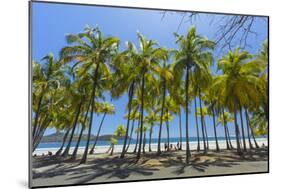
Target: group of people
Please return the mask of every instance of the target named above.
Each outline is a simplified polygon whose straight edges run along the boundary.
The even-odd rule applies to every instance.
[[[170,150],[175,151],[180,150],[180,146],[179,141],[176,145],[172,144],[168,145],[167,143],[164,143],[165,152],[166,151]]]

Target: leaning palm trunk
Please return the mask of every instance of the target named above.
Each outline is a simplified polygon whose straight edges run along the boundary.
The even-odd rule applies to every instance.
[[[250,130],[255,144],[256,149],[257,148],[259,148],[259,146],[257,142],[256,141],[252,127],[251,128],[250,123],[249,116],[247,111],[246,109],[246,113],[247,117],[246,115],[247,119],[248,127]]]
[[[132,138],[132,136],[134,129],[134,124],[135,120],[133,120],[132,125],[131,132],[130,133],[130,137],[126,148],[126,152],[127,152],[130,146]]]
[[[128,111],[128,116],[127,123],[126,132],[125,136],[124,141],[122,152],[120,158],[124,158],[126,152],[126,148],[128,136],[130,122],[131,112],[131,106],[134,93],[134,82],[133,82],[130,87],[129,90],[129,96]]]
[[[85,113],[84,118],[81,130],[77,141],[76,146],[72,154],[72,155],[71,159],[74,160],[76,159],[77,154],[80,143],[82,136],[83,133],[85,128],[85,124],[88,116],[88,113],[92,102],[91,99],[87,108],[86,115]]]
[[[136,153],[137,152],[137,148],[139,140],[139,134],[140,122],[141,116],[139,116],[138,124],[137,133],[137,137],[135,147],[133,152]]]
[[[247,133],[248,142],[251,150],[252,148],[253,150],[253,146],[251,142],[250,135],[250,131],[249,126],[250,128],[249,123],[249,119],[247,111],[247,110],[246,108],[244,112],[245,112],[246,121]]]
[[[77,122],[80,114],[81,108],[83,102],[82,99],[78,106],[74,121],[72,126],[73,128],[71,132],[71,133],[67,146],[62,155],[64,157],[68,155],[69,153],[70,148],[72,141],[75,131],[75,130],[77,126]]]
[[[255,138],[253,129],[250,127],[252,135],[256,148],[259,148],[259,146]]]
[[[39,129],[38,130],[35,137],[33,141],[33,148],[32,152],[34,152],[36,148],[37,148],[39,144],[42,139],[43,136],[45,132],[52,120],[47,118],[43,121],[42,125],[39,126],[37,126],[41,128]]]
[[[185,88],[185,100],[186,112],[185,110],[186,114],[186,163],[189,163],[190,157],[191,156],[189,144],[189,136],[188,119],[188,96],[189,80],[189,70],[187,66],[186,71]]]
[[[37,126],[39,118],[40,111],[43,98],[44,90],[42,90],[40,96],[37,106],[37,110],[35,114],[35,119],[33,129],[32,135],[33,137],[33,140],[37,129]]]
[[[213,105],[212,105],[211,109],[212,109],[213,123],[215,137],[216,145],[216,151],[219,151],[219,149],[220,151],[217,137],[216,124],[215,113]]]
[[[160,155],[161,153],[161,138],[162,128],[163,120],[164,108],[165,104],[166,88],[166,83],[164,78],[163,81],[163,89],[162,104],[161,110],[160,121],[160,125],[159,129],[158,142],[157,154]]]
[[[234,148],[232,144],[230,134],[227,123],[226,124],[226,128],[228,139],[229,145],[230,143],[230,148],[233,149],[234,149]]]
[[[110,156],[112,156],[114,151],[114,146],[116,145],[112,144],[108,150],[108,153],[110,150]]]
[[[60,155],[60,154],[62,151],[65,143],[68,135],[71,129],[72,128],[68,128],[64,135],[61,147],[60,148],[56,153],[55,155],[57,156]]]
[[[82,158],[80,162],[80,164],[82,164],[86,163],[88,151],[90,139],[91,134],[91,130],[93,121],[93,117],[95,104],[95,97],[97,82],[99,66],[99,62],[96,67],[94,75],[93,90],[91,95],[92,99],[92,104],[90,114],[89,128],[88,131],[87,140],[86,144]]]
[[[181,107],[179,110],[179,125],[180,137],[180,141],[179,150],[182,150],[182,130],[181,117]]]
[[[75,160],[76,158],[79,146],[82,136],[84,130],[84,126],[82,126],[80,132],[76,145],[71,157],[72,160]]]
[[[138,150],[137,157],[135,158],[139,159],[141,154],[142,141],[143,137],[143,121],[144,113],[143,115],[144,111],[144,94],[145,78],[145,71],[142,76],[142,80],[141,93],[141,118],[140,133],[139,145]]]
[[[204,121],[202,107],[201,96],[201,92],[199,87],[199,99],[200,113],[201,117],[200,115],[201,120],[201,124],[202,134],[203,139],[204,153],[205,154],[207,153],[207,149],[205,137],[204,125]]]
[[[62,155],[64,157],[70,154],[69,153],[69,152],[72,141],[76,127],[77,127],[77,122],[80,114],[81,108],[83,102],[82,99],[78,106],[75,118],[73,125],[73,127],[70,137],[68,144],[65,150]]]
[[[104,120],[106,116],[106,111],[103,115],[101,122],[99,126],[97,134],[93,145],[89,153],[89,154],[93,154],[94,152],[95,147],[97,143],[100,133]]]
[[[198,119],[196,111],[197,113],[197,103],[196,96],[194,100],[195,104],[194,102],[195,114],[196,127],[197,139],[197,151],[200,151],[200,143],[199,132]]]
[[[241,105],[239,104],[240,119],[241,123],[242,136],[243,142],[243,148],[245,152],[247,150],[245,137],[244,130],[243,117]]]

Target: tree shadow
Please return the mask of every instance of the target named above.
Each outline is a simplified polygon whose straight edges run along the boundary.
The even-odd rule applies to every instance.
[[[191,170],[195,171],[195,173],[205,173],[209,167],[228,167],[230,168],[244,161],[246,162],[255,161],[268,161],[268,151],[264,148],[259,149],[253,149],[243,153],[243,156],[239,156],[236,151],[222,150],[220,152],[210,151],[205,155],[202,151],[200,152],[192,151],[192,155],[189,163],[186,165],[185,158],[185,151],[169,152],[164,152],[159,156],[155,153],[147,153],[141,157],[137,162],[135,154],[129,154],[123,159],[119,158],[119,154],[112,156],[90,156],[86,164],[79,165],[79,157],[75,160],[53,156],[43,157],[38,157],[34,158],[33,171],[33,179],[42,178],[52,178],[58,176],[66,176],[61,178],[74,184],[78,184],[98,182],[105,182],[108,180],[118,180],[131,179],[131,175],[137,178],[142,179],[146,177],[151,178],[153,174],[160,171],[163,168],[169,168],[167,176],[179,176],[187,173]]]

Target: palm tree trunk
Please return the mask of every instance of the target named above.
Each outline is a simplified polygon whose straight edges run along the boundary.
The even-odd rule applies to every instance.
[[[131,133],[130,131],[130,136],[127,147],[126,148],[126,152],[127,152],[131,143],[132,136],[134,129],[134,124],[135,120],[133,120],[132,124]]]
[[[101,129],[102,126],[107,113],[105,112],[103,115],[102,119],[100,123],[96,137],[93,145],[89,153],[89,154],[93,154],[94,152],[95,147],[97,143],[100,133]]]
[[[74,150],[71,157],[71,160],[75,160],[76,158],[79,146],[82,136],[84,130],[84,126],[82,126],[80,131],[78,139]]]
[[[250,126],[250,128],[252,135],[255,145],[256,148],[259,148],[259,146],[255,138],[254,133],[252,128]]]
[[[215,137],[216,145],[216,151],[220,151],[218,143],[217,135],[216,126],[215,113],[213,105],[211,107],[212,109],[213,123]]]
[[[185,98],[186,114],[186,163],[188,164],[190,159],[191,153],[190,154],[189,140],[189,136],[188,119],[188,96],[189,80],[189,70],[187,66],[186,71],[185,88]]]
[[[223,125],[225,134],[225,138],[227,150],[230,150],[230,147],[228,139],[227,130],[227,125],[225,117],[224,108],[222,108],[223,118]]]
[[[61,147],[60,148],[56,153],[55,155],[57,156],[60,155],[60,154],[62,151],[66,140],[71,128],[68,128],[64,135]]]
[[[237,114],[236,116],[237,110],[237,101],[235,101],[234,104],[234,114],[235,128],[236,140],[237,148],[237,152],[240,156],[242,154],[240,144],[240,136],[239,127],[237,121]]]
[[[197,140],[197,151],[200,151],[200,145],[199,130],[198,122],[197,111],[197,101],[195,96],[194,102],[195,116],[196,126]]]
[[[85,113],[84,118],[81,130],[77,141],[76,146],[72,154],[72,155],[71,159],[74,160],[76,159],[77,154],[80,143],[82,136],[82,135],[84,131],[86,122],[88,115],[88,113],[92,102],[91,99],[87,108],[86,115]]]
[[[230,133],[228,127],[227,122],[226,124],[226,128],[228,139],[230,146],[231,149],[234,149],[233,145],[232,145]]]
[[[166,82],[164,78],[163,81],[163,89],[162,104],[161,110],[160,121],[160,125],[159,129],[158,142],[157,154],[160,155],[161,153],[161,140],[162,128],[163,120],[164,108],[165,104],[166,88]]]
[[[150,128],[149,139],[149,152],[151,152],[152,151],[151,146],[151,142],[153,129],[153,125],[151,124]]]
[[[249,126],[250,128],[249,123],[249,119],[247,111],[247,110],[246,108],[244,112],[245,114],[246,120],[247,134],[248,142],[251,150],[252,148],[253,150],[253,146],[251,142],[250,135],[250,131]]]
[[[39,119],[40,109],[43,97],[43,89],[42,92],[41,92],[37,107],[37,110],[35,114],[35,119],[33,129],[32,135],[34,139],[34,137],[36,132],[38,120]]]
[[[134,80],[130,87],[129,91],[129,95],[128,110],[128,117],[127,121],[126,134],[124,140],[124,142],[122,152],[120,158],[124,158],[126,151],[126,147],[128,136],[130,121],[131,112],[131,108],[132,100],[134,92]]]
[[[181,107],[179,110],[179,123],[180,137],[180,141],[179,150],[182,150],[182,130],[181,117]]]
[[[167,134],[167,138],[168,148],[167,148],[169,152],[170,148],[170,139],[169,128],[169,124],[167,120],[166,122]]]
[[[203,123],[204,127],[205,135],[207,146],[207,150],[209,150],[209,140],[208,136],[206,123],[205,120],[205,116],[203,116]]]
[[[39,144],[48,126],[51,122],[52,120],[48,118],[48,116],[46,116],[46,118],[43,120],[41,125],[38,125],[38,129],[37,130],[34,138],[33,139],[33,151],[32,151],[33,153]]]
[[[244,127],[243,118],[242,109],[240,103],[239,104],[239,109],[240,115],[241,127],[242,133],[243,143],[243,147],[244,151],[247,151],[246,143],[244,131]]]
[[[88,151],[90,139],[91,134],[91,130],[93,121],[93,117],[95,104],[95,97],[97,82],[98,76],[99,64],[101,63],[98,63],[96,68],[95,71],[94,76],[93,89],[91,97],[92,97],[92,104],[90,114],[91,112],[90,116],[89,127],[88,132],[86,145],[84,151],[82,158],[80,162],[80,164],[82,164],[86,163]]]
[[[53,120],[49,119],[46,119],[40,128],[40,130],[39,130],[37,135],[36,136],[36,137],[33,142],[33,147],[32,152],[34,152],[37,147],[40,143],[40,141],[41,141],[44,134],[48,126],[51,122]]]
[[[77,127],[77,122],[80,114],[81,108],[83,102],[82,99],[78,106],[75,117],[72,127],[73,127],[67,146],[62,155],[64,157],[70,154],[69,153],[69,152],[72,141],[76,127]]]
[[[255,144],[256,149],[257,148],[259,148],[259,146],[257,142],[256,141],[253,130],[250,125],[250,121],[249,116],[247,110],[246,112],[247,114],[247,118],[248,122],[247,120],[248,124],[248,128],[250,129],[251,133],[252,136]]]
[[[114,143],[111,148],[110,156],[111,155],[112,157],[114,150],[114,145],[115,147]]]
[[[201,92],[199,87],[199,99],[200,113],[201,117],[200,115],[201,121],[202,136],[203,138],[204,152],[205,155],[207,153],[207,149],[205,136],[204,125],[204,121],[202,107],[201,96]]]
[[[138,125],[137,132],[138,130],[137,135],[137,137],[135,146],[134,153],[136,153],[139,140],[139,136],[140,132],[139,133],[140,126],[140,122],[141,116],[139,116]]]
[[[145,150],[146,140],[146,132],[144,132],[143,145],[143,154],[145,154]]]
[[[145,71],[142,75],[142,79],[141,94],[141,118],[140,133],[139,147],[138,148],[137,159],[139,159],[141,154],[142,138],[143,140],[142,136],[143,138],[143,125],[144,109],[144,94],[145,78]]]

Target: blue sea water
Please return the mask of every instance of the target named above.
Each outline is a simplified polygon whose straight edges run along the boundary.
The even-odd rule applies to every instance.
[[[39,148],[58,148],[63,144],[60,142],[49,142],[47,143],[40,143],[38,147]],[[97,144],[97,146],[106,146],[110,145],[110,141],[98,141]],[[176,143],[180,141],[180,138],[178,137],[174,137],[176,138],[170,138],[170,142],[172,143]],[[189,140],[189,142],[197,142],[197,137],[190,137]],[[81,141],[79,146],[81,147],[85,147],[86,143],[86,141]],[[116,145],[123,145],[124,141],[125,140],[118,140],[118,144]],[[154,144],[158,142],[158,139],[154,138],[153,138],[151,142]],[[167,143],[167,138],[162,138],[161,143]],[[211,141],[215,141],[215,137],[208,137],[208,140]],[[223,137],[218,137],[218,141],[225,140],[225,138]],[[131,142],[131,144],[135,144],[136,143],[136,139],[132,139]],[[75,147],[76,143],[77,142],[72,142],[71,145],[71,147]],[[235,137],[231,137],[230,136],[231,140],[235,140]],[[93,144],[94,142],[95,141],[90,141],[90,144]],[[183,138],[182,141],[185,142],[185,138]],[[202,141],[202,138],[200,138],[200,141]],[[259,138],[264,138],[265,137],[261,137]],[[147,141],[148,144],[148,138],[146,141]],[[259,137],[257,137],[258,140]]]

